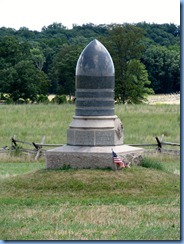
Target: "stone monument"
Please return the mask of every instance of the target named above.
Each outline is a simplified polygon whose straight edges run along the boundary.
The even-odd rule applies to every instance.
[[[46,168],[61,168],[65,166],[69,166],[73,168],[114,168],[112,157],[112,149],[119,155],[123,157],[125,161],[131,161],[136,158],[139,158],[143,151],[143,149],[129,146],[123,144],[123,126],[119,118],[114,113],[114,93],[115,81],[114,77],[115,73],[113,61],[108,51],[99,41],[95,39],[88,44],[82,52],[78,60],[76,68],[76,107],[75,114],[71,123],[67,131],[67,144],[61,147],[46,151]]]

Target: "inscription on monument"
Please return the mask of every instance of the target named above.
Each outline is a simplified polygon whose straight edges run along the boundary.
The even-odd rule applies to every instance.
[[[94,145],[94,131],[76,130],[75,133],[75,141],[76,145]]]
[[[114,143],[114,133],[113,129],[112,131],[106,131],[102,130],[104,131],[96,131],[95,133],[96,145],[113,145]]]

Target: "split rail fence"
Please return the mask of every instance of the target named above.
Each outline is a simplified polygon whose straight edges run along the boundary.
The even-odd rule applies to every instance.
[[[15,155],[20,155],[18,154],[22,153],[34,156],[35,160],[38,160],[38,158],[45,155],[45,151],[52,148],[57,147],[63,146],[63,144],[46,144],[44,143],[45,139],[45,135],[42,139],[40,143],[30,142],[28,142],[16,139],[16,135],[11,138],[11,147],[5,146],[1,148],[0,149],[0,153],[11,153]],[[145,152],[150,153],[160,153],[173,155],[175,156],[180,155],[180,144],[178,143],[168,142],[164,142],[163,139],[164,135],[162,135],[160,140],[158,137],[155,137],[156,141],[156,143],[152,144],[128,144],[129,146],[140,147],[145,147]],[[28,148],[27,148],[20,145],[26,145],[30,147]],[[175,147],[175,149],[172,148]]]

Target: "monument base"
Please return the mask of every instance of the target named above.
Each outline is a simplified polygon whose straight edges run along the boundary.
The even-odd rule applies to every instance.
[[[139,164],[143,156],[144,150],[141,148],[134,147],[126,145],[110,146],[97,147],[77,146],[64,145],[64,146],[49,150],[47,150],[45,155],[46,159],[46,169],[59,169],[67,166],[73,168],[81,169],[110,168],[115,169],[118,167],[113,163],[112,150],[126,163],[130,162],[132,164]]]

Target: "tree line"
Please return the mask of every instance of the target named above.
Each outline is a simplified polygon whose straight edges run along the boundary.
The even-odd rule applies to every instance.
[[[180,26],[172,24],[151,24],[144,22],[134,24],[130,24],[126,23],[122,24],[100,25],[95,25],[91,23],[82,25],[73,25],[72,29],[68,29],[60,23],[54,23],[48,26],[44,26],[41,31],[33,31],[23,26],[18,30],[2,27],[0,29],[0,94],[8,93],[13,102],[17,102],[20,98],[25,99],[29,99],[33,102],[36,101],[39,95],[57,94],[58,95],[75,95],[75,72],[76,64],[80,54],[86,45],[94,39],[97,39],[107,48],[111,55],[115,66],[115,97],[121,102],[137,103],[143,101],[146,94],[153,93],[172,93],[180,91]]]

